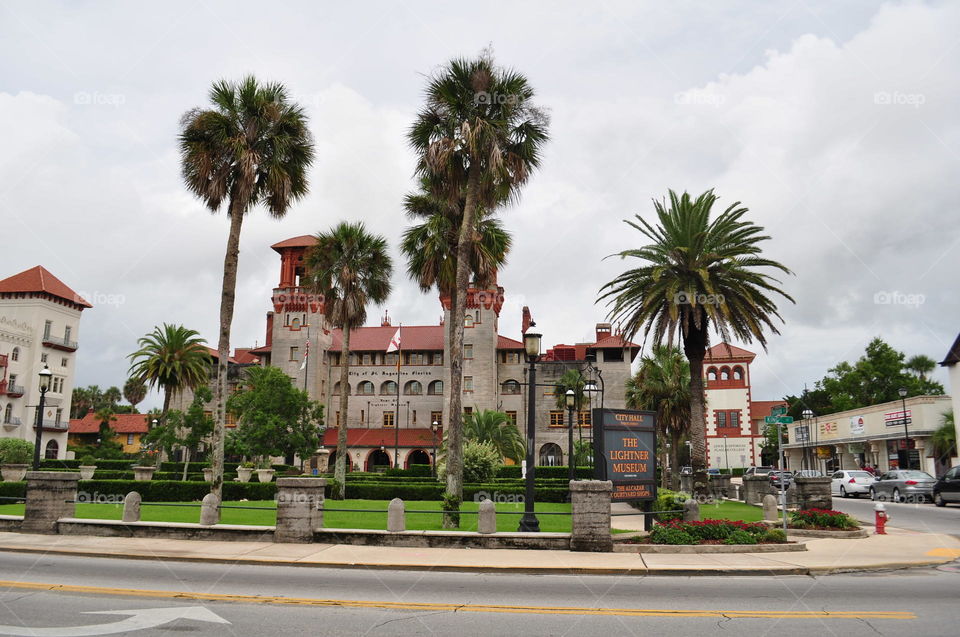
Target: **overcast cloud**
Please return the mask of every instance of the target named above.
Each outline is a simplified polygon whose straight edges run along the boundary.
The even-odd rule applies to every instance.
[[[475,11],[461,3],[149,3],[3,2],[0,6],[0,224],[4,238],[1,278],[41,263],[97,306],[83,315],[77,384],[122,385],[135,339],[162,321],[184,323],[215,343],[227,219],[204,209],[181,185],[175,143],[179,117],[191,107],[205,105],[211,81],[250,74],[284,83],[308,111],[318,148],[308,197],[279,222],[254,209],[244,226],[233,346],[264,343],[264,318],[280,262],[270,243],[327,228],[340,220],[361,220],[390,239],[399,264],[387,309],[396,322],[435,325],[441,312],[435,295],[423,295],[406,280],[396,247],[406,223],[399,204],[412,185],[414,161],[404,136],[420,103],[424,75],[454,56],[473,55],[492,43],[499,62],[525,72],[554,121],[542,168],[502,219],[514,235],[514,249],[500,279],[508,296],[499,331],[517,339],[522,305],[529,305],[548,343],[587,341],[605,310],[593,304],[599,287],[625,267],[619,260],[602,258],[642,240],[621,219],[652,212],[651,201],[672,188],[697,193],[715,186],[723,204],[741,200],[772,237],[766,252],[795,270],[784,286],[798,304],[784,306],[782,336],[773,335],[754,367],[754,398],[775,399],[811,384],[839,360],[856,358],[877,334],[901,350],[942,358],[960,328],[956,279],[960,256],[955,194],[960,142],[958,121],[960,5],[949,2],[761,2],[487,3]]]

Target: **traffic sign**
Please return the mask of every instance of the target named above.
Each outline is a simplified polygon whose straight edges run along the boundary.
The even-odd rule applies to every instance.
[[[778,417],[776,416],[768,416],[766,417],[765,418],[765,424],[777,424],[778,422]]]
[[[771,413],[772,416],[782,416],[786,414],[787,410],[786,406],[777,406],[772,408]]]
[[[782,424],[793,424],[794,420],[793,417],[787,416],[780,416],[778,421]]]
[[[771,416],[765,417],[765,424],[793,424],[794,421],[793,417],[780,415],[782,416]]]

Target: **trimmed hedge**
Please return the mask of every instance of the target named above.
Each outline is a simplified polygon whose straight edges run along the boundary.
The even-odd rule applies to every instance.
[[[121,497],[132,491],[138,492],[144,502],[179,502],[200,501],[210,490],[210,484],[205,482],[190,482],[154,480],[148,481],[118,480],[91,480],[79,482],[78,492],[83,492],[93,501],[97,501],[98,495]],[[276,494],[276,484],[255,482],[243,483],[230,481],[223,484],[223,500],[267,500],[274,499]]]
[[[26,481],[10,482],[12,481],[2,481],[0,484],[0,497],[6,497],[21,498],[25,497],[26,489]],[[13,502],[2,500],[0,500],[0,504],[10,504]]]
[[[535,468],[535,473],[538,480],[541,478],[566,479],[568,475],[568,466],[539,466]],[[496,475],[497,478],[521,478],[521,465],[504,465],[499,468]],[[578,479],[593,479],[595,470],[591,467],[575,467],[575,474]]]

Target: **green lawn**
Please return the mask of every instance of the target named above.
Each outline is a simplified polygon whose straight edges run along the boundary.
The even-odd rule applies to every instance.
[[[324,512],[324,526],[328,528],[386,529],[387,514],[340,511],[338,509],[386,510],[389,502],[385,500],[350,500],[336,501],[326,500]],[[225,502],[221,514],[221,524],[275,525],[275,501]],[[441,530],[440,501],[410,501],[405,504],[408,511],[436,511],[436,513],[407,513],[407,528],[411,530]],[[141,510],[141,521],[199,522],[199,506],[159,506],[144,504]],[[539,515],[541,532],[570,532],[570,505],[566,503],[537,503],[536,513],[562,513],[566,515]],[[108,504],[82,503],[76,505],[76,517],[81,518],[118,520],[122,518],[122,504]],[[522,503],[497,503],[497,531],[512,532],[517,530],[523,507]],[[478,515],[466,513],[461,516],[461,531],[476,531]],[[0,505],[0,514],[23,515],[23,504]],[[478,502],[464,502],[461,509],[466,512],[477,511]],[[266,509],[234,509],[229,506],[262,507]]]
[[[711,504],[705,504],[700,506],[700,515],[701,519],[720,519],[737,520],[747,522],[755,522],[763,520],[762,508],[735,501],[722,501]]]

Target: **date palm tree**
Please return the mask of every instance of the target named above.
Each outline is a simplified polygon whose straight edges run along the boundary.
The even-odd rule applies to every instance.
[[[447,502],[456,503],[462,499],[462,398],[463,344],[466,297],[470,274],[470,257],[475,237],[478,209],[492,210],[504,199],[517,196],[533,170],[540,165],[542,147],[547,140],[548,117],[533,104],[534,91],[523,74],[495,66],[492,54],[488,51],[473,59],[454,59],[429,78],[425,93],[425,103],[408,134],[409,141],[418,157],[417,173],[435,186],[434,192],[456,206],[463,201],[456,246],[456,267],[450,317],[454,327],[450,351],[450,420],[447,432]],[[454,526],[457,516],[445,516],[445,526]]]
[[[351,330],[365,324],[368,303],[380,304],[386,301],[391,289],[390,278],[392,271],[392,263],[385,238],[368,233],[362,223],[342,222],[329,231],[317,234],[315,246],[308,252],[305,261],[308,284],[317,292],[324,295],[325,314],[328,322],[342,330],[340,393],[340,415],[335,467],[335,476],[339,489],[337,496],[342,499],[344,495],[346,474],[349,391],[350,342]]]
[[[208,109],[195,108],[182,116],[179,140],[182,174],[188,188],[214,213],[227,201],[227,214],[230,222],[223,271],[218,349],[215,426],[212,438],[212,493],[219,497],[222,491],[226,391],[231,327],[234,310],[240,234],[244,217],[249,210],[259,204],[263,204],[273,218],[283,218],[293,203],[308,193],[307,171],[313,160],[314,148],[305,113],[301,107],[291,102],[284,86],[278,83],[260,83],[251,75],[238,82],[216,81],[209,94],[213,107]]]
[[[502,458],[508,458],[519,464],[525,454],[525,442],[518,429],[512,422],[506,413],[490,409],[485,409],[466,414],[464,420],[464,438],[478,442],[491,444],[495,448]]]
[[[712,329],[727,343],[735,336],[748,344],[755,340],[766,349],[766,332],[779,333],[774,320],[782,320],[773,297],[777,295],[793,302],[792,298],[778,287],[780,283],[769,271],[791,272],[784,265],[762,256],[760,244],[769,238],[763,234],[763,228],[743,218],[749,210],[736,201],[711,220],[712,208],[718,198],[711,189],[695,198],[684,192],[681,196],[670,189],[667,200],[654,202],[657,226],[639,216],[625,222],[651,242],[638,248],[625,250],[614,255],[641,262],[601,287],[599,301],[605,301],[610,308],[609,317],[621,323],[627,339],[642,330],[645,338],[652,334],[654,343],[673,343],[677,337],[690,364],[690,435],[695,492],[706,494],[706,428],[704,387],[702,367]]]
[[[122,392],[125,399],[136,409],[136,405],[143,401],[146,397],[147,389],[146,385],[141,379],[134,377],[130,377],[124,384]]]
[[[638,371],[626,381],[626,404],[628,408],[655,411],[657,415],[657,427],[662,441],[670,440],[669,465],[672,469],[671,484],[675,489],[678,483],[679,453],[682,439],[688,433],[690,422],[690,365],[679,348],[655,345],[651,355],[642,357]],[[662,463],[663,486],[667,486],[667,463]],[[662,452],[667,445],[661,443]],[[669,454],[661,453],[665,457]]]
[[[188,388],[195,388],[207,383],[212,361],[207,349],[205,340],[200,337],[198,332],[179,325],[165,324],[137,340],[139,349],[127,357],[132,361],[129,371],[130,377],[152,388],[159,387],[164,391],[162,418],[167,415],[173,394]]]
[[[913,356],[905,362],[904,367],[915,374],[922,381],[927,380],[927,375],[933,372],[937,364],[933,359],[925,355],[921,354]]]

